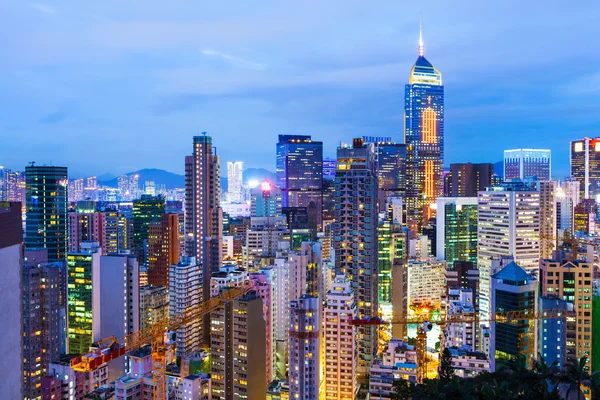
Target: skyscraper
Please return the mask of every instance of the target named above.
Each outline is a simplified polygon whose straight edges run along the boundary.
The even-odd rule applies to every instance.
[[[449,188],[449,197],[477,197],[478,191],[484,191],[486,187],[492,186],[493,170],[493,164],[489,163],[474,164],[470,163],[456,163],[450,165]]]
[[[95,202],[89,201],[80,201],[77,204],[76,212],[68,212],[69,231],[69,237],[68,252],[76,252],[80,250],[80,246],[82,242],[91,241],[97,241],[102,249],[103,254],[107,254],[107,235],[106,212],[97,212],[95,208]]]
[[[202,302],[210,299],[210,281],[212,273],[219,270],[222,260],[222,210],[220,206],[220,179],[219,158],[216,154],[216,149],[212,145],[212,137],[203,132],[203,136],[194,136],[193,141],[193,155],[185,157],[185,178],[186,186],[185,217],[186,255],[195,258],[202,267],[202,283],[203,295]],[[208,316],[203,323],[203,334],[207,342],[210,329]]]
[[[311,136],[301,135],[279,135],[279,141],[277,145],[277,163],[276,167],[277,179],[277,185],[282,191],[282,202],[284,207],[308,207],[311,202],[315,203],[319,211],[319,224],[321,220],[323,179],[323,143],[312,140]]]
[[[444,161],[444,88],[442,84],[442,75],[424,56],[424,47],[421,33],[419,41],[418,57],[411,71],[409,82],[405,88],[405,123],[406,165],[406,186],[407,224],[421,232],[422,227],[427,225],[429,218],[435,216],[434,204],[437,198],[441,196],[443,187],[442,173]]]
[[[178,218],[178,214],[163,214],[160,220],[150,224],[148,228],[148,282],[150,285],[157,286],[169,287],[169,267],[179,262],[179,241]]]
[[[237,203],[242,202],[242,186],[243,166],[243,162],[238,161],[236,162],[227,162],[227,173],[228,181],[227,200],[230,202]]]
[[[504,151],[504,180],[518,179],[522,180],[534,177],[541,181],[548,181],[551,177],[551,151],[542,149],[515,149]]]
[[[149,233],[149,227],[152,222],[160,222],[165,212],[165,201],[164,197],[147,195],[142,195],[140,199],[133,200],[133,246],[139,262],[143,264],[147,263],[147,249]]]
[[[258,186],[252,189],[251,190],[251,217],[269,217],[281,215],[282,203],[282,191],[270,182],[266,180]]]
[[[478,215],[477,211],[478,207],[477,197],[440,197],[437,201],[437,238],[436,243],[438,260],[445,260],[451,265],[456,261],[469,261],[477,266],[477,261]]]
[[[48,262],[65,261],[67,253],[68,230],[67,211],[67,197],[68,175],[66,167],[43,166],[26,166],[26,215],[25,246],[29,249],[39,249],[44,248],[48,250]]]
[[[581,199],[596,198],[600,191],[600,137],[595,138],[584,138],[570,143],[570,168],[571,176],[575,178],[580,184],[580,195]]]
[[[405,192],[405,175],[406,145],[392,142],[392,138],[375,138],[363,137],[368,144],[368,140],[374,140],[375,149],[377,160],[378,193],[380,210],[384,210],[387,204],[386,199],[392,197],[402,197]]]
[[[298,300],[290,302],[289,327],[289,372],[290,398],[318,400],[321,392],[321,326],[319,298],[306,295],[302,295]]]
[[[336,200],[334,231],[335,269],[351,277],[351,285],[358,308],[358,317],[378,315],[378,246],[377,226],[378,222],[377,199],[377,182],[374,146],[363,143],[363,139],[354,139],[352,147],[342,146],[337,149],[337,167],[335,183]],[[359,353],[358,374],[364,376],[368,374],[368,369],[372,362],[377,350],[377,329],[372,326],[365,325],[358,328],[356,337]]]

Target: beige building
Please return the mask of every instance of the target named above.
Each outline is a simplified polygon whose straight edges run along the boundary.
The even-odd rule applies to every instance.
[[[168,317],[169,315],[169,289],[161,286],[153,286],[148,285],[140,287],[140,329],[143,330],[155,323]]]

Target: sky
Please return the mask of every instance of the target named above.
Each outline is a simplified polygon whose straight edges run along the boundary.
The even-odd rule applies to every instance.
[[[324,155],[333,157],[339,143],[360,136],[388,136],[403,143],[404,86],[417,55],[420,16],[422,20],[426,57],[442,72],[445,89],[445,163],[501,161],[504,149],[524,147],[549,148],[553,153],[553,176],[561,178],[569,174],[569,140],[600,134],[600,8],[598,1],[430,1],[425,2],[332,0],[322,1],[177,1],[140,0],[88,2],[78,0],[48,1],[3,0],[0,13],[0,164],[19,171],[29,162],[68,166],[72,177],[109,174],[117,175],[144,168],[159,168],[178,173],[184,172],[184,156],[192,152],[192,137],[206,131],[211,137],[223,162],[242,160],[246,167],[275,168],[275,146],[278,134],[306,134],[324,142]]]

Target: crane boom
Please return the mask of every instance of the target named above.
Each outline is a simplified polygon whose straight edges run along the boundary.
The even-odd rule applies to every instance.
[[[189,308],[177,315],[160,320],[145,329],[130,334],[118,339],[113,336],[97,341],[98,348],[87,354],[71,359],[70,366],[77,372],[89,372],[94,370],[105,363],[118,358],[149,343],[152,347],[154,394],[154,400],[166,400],[167,393],[166,382],[166,354],[171,346],[165,344],[164,336],[167,331],[176,331],[188,324],[213,312],[223,305],[243,296],[255,288],[250,283],[240,286],[227,288],[218,295],[196,306]]]

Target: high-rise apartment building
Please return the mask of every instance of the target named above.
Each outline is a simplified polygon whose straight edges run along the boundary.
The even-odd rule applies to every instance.
[[[493,186],[492,177],[493,179],[493,164],[489,163],[471,164],[473,163],[455,163],[450,165],[449,186],[448,197],[477,197],[478,191],[484,191],[486,187]]]
[[[25,173],[22,171],[11,171],[10,169],[4,168],[4,192],[2,201],[9,202],[20,202],[22,207],[24,208],[26,203],[26,188]]]
[[[573,308],[576,312],[576,316],[567,318],[566,362],[576,362],[583,356],[587,357],[586,367],[591,368],[593,360],[592,303],[593,297],[593,264],[578,260],[568,262],[561,252],[556,251],[551,259],[540,260],[540,275],[542,295],[552,295],[573,304]]]
[[[133,243],[133,220],[131,215],[126,213],[115,210],[109,210],[105,212],[106,230],[106,254],[117,254],[132,249]]]
[[[478,259],[477,266],[480,271],[480,315],[482,320],[487,320],[489,316],[491,291],[490,293],[491,276],[497,272],[492,269],[492,259],[510,255],[517,263],[531,272],[537,272],[540,253],[540,193],[524,187],[506,185],[502,187],[494,187],[487,191],[479,193],[478,202],[478,246],[477,253]]]
[[[563,235],[564,231],[567,230],[572,233],[574,232],[574,210],[576,205],[580,203],[580,184],[574,179],[570,179],[560,183],[560,185],[556,190],[556,210],[557,228],[559,232],[559,237]]]
[[[478,216],[478,202],[477,197],[441,197],[437,199],[437,217],[436,234],[437,238],[436,243],[437,249],[436,253],[438,260],[446,260],[450,265],[457,261],[468,261],[477,264]]]
[[[443,348],[452,347],[462,347],[466,346],[473,352],[477,347],[476,333],[478,328],[475,318],[477,317],[474,296],[477,294],[468,289],[448,289],[446,308],[445,312],[447,316],[453,318],[462,318],[471,319],[471,322],[467,322],[459,324],[450,324],[446,325],[443,336],[444,344]]]
[[[574,232],[578,232],[584,234],[595,234],[596,230],[596,224],[598,213],[598,205],[594,199],[585,199],[575,206],[573,218],[574,222]]]
[[[355,327],[349,322],[357,316],[356,306],[349,279],[344,275],[337,275],[332,283],[331,289],[327,293],[325,306],[323,312],[323,323],[325,370],[325,398],[329,400],[354,399],[357,390],[356,373],[358,352],[354,336]]]
[[[220,162],[212,143],[212,137],[203,132],[203,136],[193,136],[193,154],[185,157],[185,179],[186,185],[185,218],[186,256],[195,257],[202,269],[202,290],[203,296],[201,300],[206,301],[210,296],[210,281],[212,273],[218,271],[222,262],[222,210],[220,206]],[[210,329],[208,316],[203,322],[203,333],[205,342],[207,342]]]
[[[68,249],[69,252],[75,252],[80,251],[82,242],[94,241],[99,243],[102,250],[102,254],[107,254],[107,235],[106,212],[96,212],[95,202],[89,201],[78,201],[75,212],[68,212],[68,230],[69,234]]]
[[[243,166],[243,162],[238,161],[236,162],[227,162],[227,174],[228,182],[227,199],[229,202],[236,203],[242,202],[242,186]]]
[[[44,248],[48,250],[48,262],[62,261],[66,258],[68,242],[67,197],[68,175],[66,167],[43,166],[27,166],[25,171],[26,179],[26,213],[25,246],[29,249],[39,249]]]
[[[566,314],[573,311],[573,304],[555,295],[543,295],[546,291],[542,286],[542,291],[539,300],[539,310],[542,312],[553,310],[562,310],[565,314],[564,318],[546,319],[539,321],[538,332],[538,351],[547,363],[551,364],[555,362],[559,368],[564,368],[567,361],[567,338],[569,327],[567,320]],[[570,342],[571,344],[570,349],[575,351],[573,338],[576,334],[574,331],[570,332],[571,337]],[[571,323],[571,330],[573,324]]]
[[[157,286],[169,287],[169,270],[170,266],[178,263],[179,259],[179,239],[178,214],[164,214],[160,217],[160,221],[152,222],[148,227],[148,282],[150,285]]]
[[[337,167],[335,183],[336,197],[334,232],[335,269],[351,277],[351,284],[357,305],[359,317],[376,315],[378,311],[378,289],[377,271],[378,267],[377,226],[378,221],[377,198],[377,179],[374,147],[364,143],[362,139],[354,139],[352,147],[344,146],[337,149]],[[377,350],[378,330],[373,326],[364,325],[358,328],[356,338],[359,352],[358,375],[366,376]]]
[[[318,242],[306,242],[301,244],[301,250],[288,253],[288,274],[290,281],[288,295],[290,301],[297,300],[304,295],[323,298],[323,285],[321,271],[322,266],[321,249],[321,244]]]
[[[415,260],[409,260],[406,266],[407,288],[406,298],[408,307],[423,305],[430,305],[439,310],[441,306],[441,299],[445,291],[444,280],[444,272],[446,269],[446,262],[433,259],[427,259],[423,261]]]
[[[257,295],[262,299],[263,309],[263,315],[265,322],[266,365],[266,370],[267,384],[276,378],[276,343],[274,339],[274,333],[276,329],[277,304],[276,297],[276,270],[272,267],[267,267],[249,275],[249,279]]]
[[[138,260],[142,264],[146,264],[148,260],[148,251],[147,250],[149,234],[149,227],[152,222],[160,222],[162,217],[165,213],[165,201],[164,197],[147,195],[142,195],[141,198],[133,201],[132,222],[133,220],[133,247]]]
[[[68,253],[67,258],[67,281],[68,289],[67,306],[68,328],[68,354],[86,354],[93,341],[93,307],[94,303],[93,292],[93,277],[94,271],[99,271],[101,251],[97,242],[86,242],[81,245],[81,250],[77,252]]]
[[[507,181],[514,179],[518,179],[523,180],[534,177],[541,181],[547,181],[551,179],[551,151],[542,149],[515,149],[504,151],[504,180]]]
[[[263,317],[263,306],[262,299],[255,293],[251,292],[244,296],[220,307],[212,313],[211,322],[211,365],[212,399],[219,400],[229,400],[256,399],[265,397],[267,386],[266,363],[265,321]]]
[[[442,195],[443,182],[442,173],[444,162],[444,88],[442,82],[442,75],[424,56],[422,34],[419,41],[418,57],[411,70],[409,82],[405,87],[405,126],[404,130],[406,149],[406,186],[407,224],[421,232],[422,227],[427,225],[430,218],[435,216],[434,206],[436,199]]]
[[[571,176],[575,178],[579,184],[580,194],[581,199],[594,198],[595,200],[600,192],[600,138],[584,138],[570,143],[570,170]]]
[[[557,245],[558,224],[557,221],[558,214],[557,209],[557,205],[560,183],[554,180],[547,181],[538,181],[536,184],[540,194],[540,258],[550,258]]]
[[[170,309],[170,316],[174,316],[179,314],[192,307],[198,306],[202,301],[202,266],[193,258],[184,257],[178,264],[170,266],[170,275],[169,279],[170,287],[170,297],[169,301]],[[202,335],[202,327],[200,321],[195,320],[190,322],[176,332],[176,355],[178,359],[182,359],[187,355],[200,350]]]
[[[41,251],[25,251],[22,274],[23,316],[22,322],[23,336],[23,373],[24,399],[38,399],[42,397],[41,385],[42,377],[48,374],[49,362],[59,360],[61,345],[61,289],[64,285],[60,283],[64,275],[64,266],[63,262],[47,263],[47,253],[45,249]]]
[[[498,312],[521,311],[532,314],[538,309],[538,280],[515,262],[512,262],[491,277],[491,311]],[[497,322],[491,323],[490,357],[491,372],[495,371],[495,364],[520,355],[526,357],[529,361],[537,357],[537,319],[526,319],[517,321]]]
[[[169,303],[169,287],[144,285],[140,287],[139,292],[140,316],[140,330],[144,330],[158,321],[164,320],[169,317],[170,312]]]
[[[281,215],[282,211],[282,191],[270,182],[265,180],[258,186],[252,189],[251,190],[251,217],[269,217]]]
[[[311,202],[315,203],[319,212],[319,224],[321,220],[323,179],[323,143],[312,140],[311,136],[303,135],[279,135],[279,140],[277,144],[277,163],[276,167],[277,179],[277,185],[282,191],[282,202],[284,207],[308,207]]]
[[[21,367],[23,362],[22,317],[22,297],[21,293],[22,277],[22,245],[23,239],[21,213],[21,203],[15,202],[0,202],[0,252],[0,264],[2,268],[2,279],[0,279],[0,308],[2,312],[2,321],[7,328],[0,343],[0,353],[3,359],[0,365],[0,392],[6,399],[23,399],[23,373]]]
[[[289,340],[288,347],[290,398],[294,398],[310,400],[318,400],[321,389],[321,334],[320,303],[318,297],[303,295],[298,300],[290,302],[289,319]]]
[[[323,161],[323,178],[324,180],[333,181],[335,178],[336,169],[337,161],[335,158],[324,158]]]

